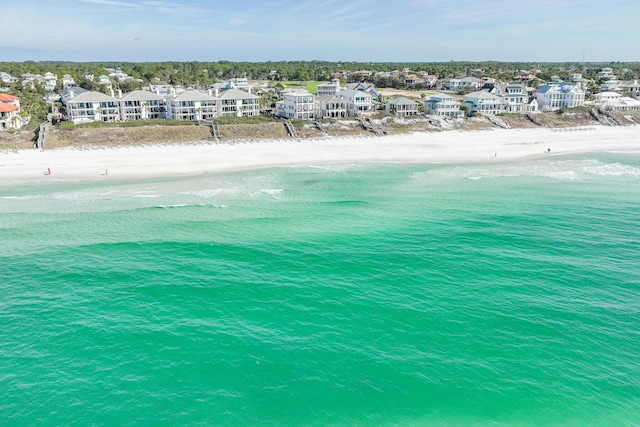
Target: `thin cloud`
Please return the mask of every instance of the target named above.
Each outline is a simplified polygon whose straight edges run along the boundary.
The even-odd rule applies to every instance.
[[[137,4],[124,2],[111,0],[78,0],[79,2],[100,5],[113,6],[131,8],[137,8],[138,6]]]

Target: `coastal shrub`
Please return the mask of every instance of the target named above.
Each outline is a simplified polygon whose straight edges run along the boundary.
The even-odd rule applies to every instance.
[[[115,127],[133,127],[158,126],[194,126],[194,123],[189,121],[183,121],[172,119],[149,119],[145,120],[133,120],[121,122],[109,122],[97,121],[76,125],[80,128],[92,128]]]
[[[274,120],[272,117],[264,116],[234,117],[236,116],[226,116],[220,117],[213,119],[219,124],[251,124],[260,123],[273,122]]]
[[[76,128],[76,127],[75,123],[67,121],[63,122],[59,122],[59,124],[57,125],[59,129],[66,130],[71,130]]]

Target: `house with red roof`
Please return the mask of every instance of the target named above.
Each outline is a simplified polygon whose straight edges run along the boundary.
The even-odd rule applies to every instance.
[[[17,97],[4,93],[0,93],[0,131],[5,131],[11,129],[18,129],[20,128],[29,122],[29,118],[22,117],[21,112],[20,101]]]

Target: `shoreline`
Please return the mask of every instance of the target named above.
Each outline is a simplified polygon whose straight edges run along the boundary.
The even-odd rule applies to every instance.
[[[350,163],[431,163],[436,164],[483,163],[523,160],[547,156],[593,152],[629,152],[640,151],[640,128],[635,125],[622,127],[591,126],[564,131],[549,129],[499,129],[472,131],[450,131],[438,133],[421,133],[368,137],[332,137],[324,139],[294,140],[259,140],[212,144],[200,142],[138,146],[63,148],[44,150],[16,150],[0,152],[0,185],[57,181],[68,182],[180,177],[240,170],[298,166],[313,166]],[[51,175],[45,174],[49,168]]]

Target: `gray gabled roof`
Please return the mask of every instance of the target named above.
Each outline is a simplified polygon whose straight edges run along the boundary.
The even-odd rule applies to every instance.
[[[470,93],[464,96],[465,100],[467,98],[472,98],[497,99],[501,99],[501,97],[483,90],[482,91],[478,91]]]
[[[121,100],[130,101],[145,101],[149,100],[156,101],[163,101],[164,98],[160,96],[155,93],[143,90],[135,90],[128,93],[123,96]]]
[[[219,97],[219,99],[259,99],[260,97],[256,95],[240,90],[236,89],[231,89],[222,93]]]
[[[387,100],[386,99],[386,103],[397,105],[419,105],[419,103],[417,102],[404,97],[394,97]]]
[[[173,98],[171,101],[204,101],[202,100],[210,101],[214,101],[218,99],[212,96],[207,93],[197,90],[188,90]]]
[[[117,101],[117,98],[112,97],[102,93],[93,91],[88,91],[80,94],[66,101],[68,103],[78,103],[82,102],[86,103],[91,102],[112,102]]]

